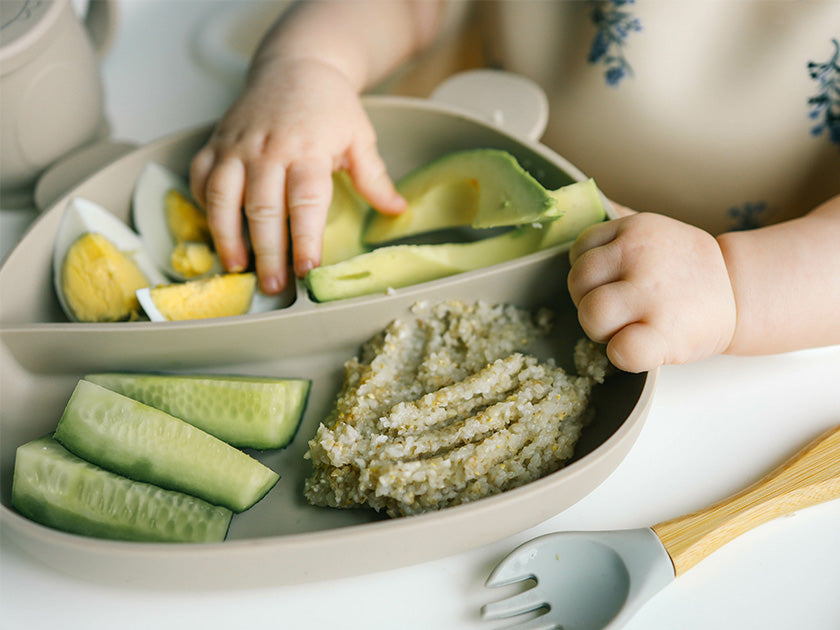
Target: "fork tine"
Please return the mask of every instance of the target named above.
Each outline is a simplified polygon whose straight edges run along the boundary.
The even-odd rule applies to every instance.
[[[546,615],[533,618],[518,624],[507,626],[499,630],[563,630],[563,626],[552,618]]]
[[[482,619],[488,620],[505,618],[536,610],[543,607],[548,607],[538,588],[529,588],[529,589],[516,595],[494,602],[482,606],[481,611]]]
[[[538,550],[543,543],[543,539],[551,535],[545,535],[523,544],[513,550],[492,570],[485,583],[486,587],[495,587],[504,586],[529,579],[535,579],[534,565],[538,563]]]

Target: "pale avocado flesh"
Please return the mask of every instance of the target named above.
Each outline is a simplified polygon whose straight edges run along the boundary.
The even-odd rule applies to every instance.
[[[524,226],[501,235],[469,243],[453,243],[434,245],[398,245],[383,247],[333,265],[317,267],[307,274],[306,283],[315,300],[322,302],[376,293],[433,280],[509,260],[537,250],[543,237],[542,230]]]
[[[322,257],[321,264],[330,265],[347,259],[369,250],[361,239],[363,225],[370,208],[366,201],[357,193],[347,171],[338,171],[333,174],[333,193],[331,203],[329,207],[322,243]]]
[[[408,236],[448,227],[467,225],[484,228],[524,224],[557,217],[556,201],[542,185],[516,161],[510,153],[495,149],[477,149],[449,153],[410,173],[397,184],[397,189],[408,203],[408,209],[397,217],[373,213],[363,232],[363,241],[369,245],[376,245]]]

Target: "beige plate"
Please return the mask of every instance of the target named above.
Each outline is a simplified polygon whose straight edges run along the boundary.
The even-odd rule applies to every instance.
[[[494,541],[537,524],[567,508],[598,486],[624,458],[640,431],[651,400],[656,374],[615,374],[596,393],[597,416],[581,440],[575,461],[564,469],[521,488],[469,504],[415,517],[387,520],[364,510],[342,511],[309,506],[300,493],[309,465],[302,458],[308,440],[330,407],[340,381],[343,362],[355,354],[361,343],[418,300],[462,299],[514,303],[524,307],[550,306],[557,314],[557,331],[535,351],[568,365],[573,344],[582,334],[565,287],[567,248],[549,250],[497,266],[379,295],[325,304],[312,303],[300,283],[288,292],[286,308],[268,313],[195,322],[92,324],[68,323],[57,304],[51,277],[51,248],[67,199],[77,195],[99,203],[127,219],[132,186],[145,163],[155,160],[185,175],[190,158],[207,136],[207,128],[166,138],[122,157],[87,179],[42,215],[0,270],[0,348],[2,417],[0,424],[1,524],[21,547],[58,569],[87,579],[117,581],[153,587],[241,586],[303,582],[382,570],[449,555]],[[76,380],[93,370],[197,371],[312,378],[313,386],[307,411],[294,443],[283,451],[256,455],[283,476],[275,488],[251,510],[234,518],[227,542],[218,544],[141,544],[105,541],[64,534],[23,519],[9,507],[15,447],[54,429]],[[491,146],[509,150],[550,189],[584,175],[543,145],[518,139],[453,108],[423,100],[379,97],[366,101],[390,173],[396,177],[448,151]]]

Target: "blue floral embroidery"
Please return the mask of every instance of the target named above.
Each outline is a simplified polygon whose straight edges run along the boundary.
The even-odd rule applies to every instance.
[[[627,76],[632,76],[632,69],[624,55],[624,48],[628,35],[632,32],[642,31],[641,21],[633,15],[631,11],[625,9],[626,5],[633,4],[636,0],[607,0],[599,3],[592,11],[591,18],[597,29],[597,33],[591,45],[588,60],[590,64],[602,63],[606,66],[605,77],[608,85],[615,87]]]
[[[811,78],[818,82],[818,93],[807,100],[810,107],[809,118],[818,122],[811,130],[811,134],[816,137],[826,131],[831,142],[840,145],[840,44],[837,39],[832,39],[834,50],[833,56],[826,63],[808,62],[808,70]]]
[[[762,201],[756,202],[747,202],[739,207],[733,207],[728,210],[728,214],[734,219],[734,223],[733,230],[748,230],[757,228],[762,226],[761,215],[765,213],[767,208],[766,202]]]

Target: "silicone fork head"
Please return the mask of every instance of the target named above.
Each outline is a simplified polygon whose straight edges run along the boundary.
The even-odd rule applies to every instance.
[[[633,612],[674,577],[672,565],[662,545],[650,529],[611,532],[575,532],[545,535],[518,547],[501,562],[490,575],[486,583],[487,587],[499,587],[530,579],[536,580],[536,586],[511,597],[486,605],[482,609],[482,619],[500,619],[542,610],[543,614],[524,623],[516,628],[562,628],[566,630],[590,630],[598,628],[616,627],[627,620]]]

